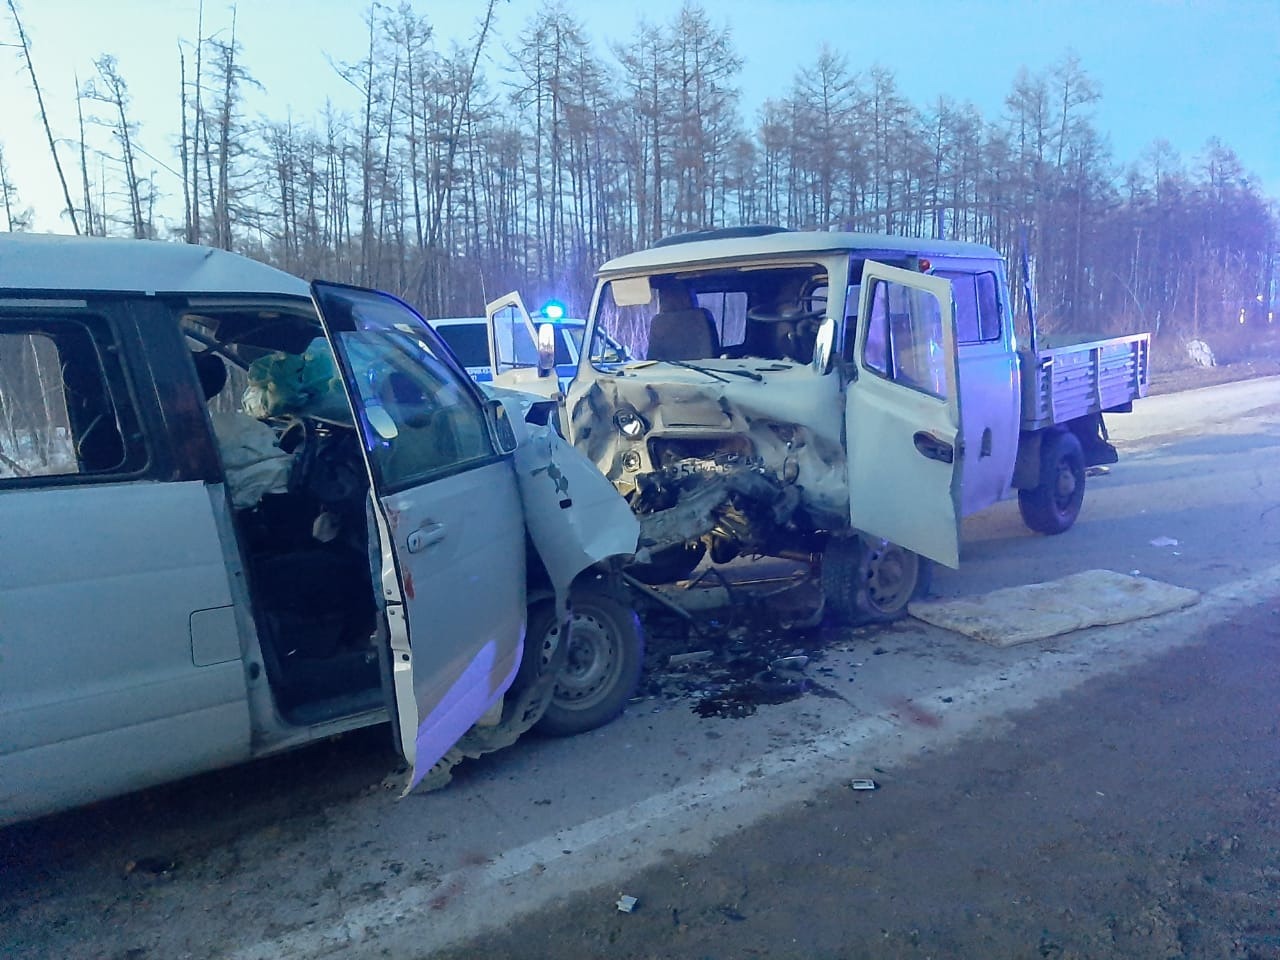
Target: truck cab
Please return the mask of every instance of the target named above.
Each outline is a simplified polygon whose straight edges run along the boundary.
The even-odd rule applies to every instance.
[[[896,617],[927,584],[929,561],[959,565],[959,520],[1027,487],[1041,487],[1039,431],[1066,429],[1062,420],[1024,430],[1024,366],[1015,337],[1005,263],[996,250],[980,244],[847,233],[794,232],[771,228],[737,228],[676,237],[601,266],[586,329],[586,348],[564,397],[563,430],[628,499],[641,521],[642,574],[655,581],[683,575],[705,555],[724,563],[740,555],[818,556],[829,607],[847,618]],[[1071,461],[1068,511],[1083,489],[1083,465]]]

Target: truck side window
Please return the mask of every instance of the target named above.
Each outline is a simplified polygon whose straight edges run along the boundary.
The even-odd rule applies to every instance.
[[[956,308],[957,340],[961,345],[992,341],[1000,338],[1000,316],[995,273],[989,272],[978,273],[957,272],[938,270],[935,275],[951,281]]]
[[[976,275],[978,310],[978,320],[980,339],[984,341],[991,341],[999,339],[1001,335],[1001,307],[998,296],[998,286],[995,274],[991,272],[984,272]]]
[[[877,279],[872,293],[863,361],[865,367],[903,385],[943,399],[946,395],[946,376],[941,304],[931,294],[909,287]]]
[[[952,293],[956,309],[956,324],[957,342],[963,344],[980,342],[982,338],[980,331],[977,290],[974,274],[968,273],[954,273],[938,271],[937,275],[949,280],[952,285]]]
[[[119,361],[119,353],[108,325],[99,317],[75,318],[22,318],[0,321],[0,485],[22,485],[34,478],[51,477],[113,480],[142,471],[148,464],[147,451]]]

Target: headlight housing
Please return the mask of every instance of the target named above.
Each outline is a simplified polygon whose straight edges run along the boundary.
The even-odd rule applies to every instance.
[[[639,440],[647,431],[648,427],[644,420],[634,409],[622,408],[616,412],[613,418],[616,427],[623,437],[629,440]]]

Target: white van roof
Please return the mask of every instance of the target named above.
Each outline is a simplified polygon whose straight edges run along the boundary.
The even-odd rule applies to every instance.
[[[0,291],[64,291],[202,294],[235,293],[282,295],[310,297],[309,285],[305,280],[229,251],[178,242],[20,233],[0,233]]]

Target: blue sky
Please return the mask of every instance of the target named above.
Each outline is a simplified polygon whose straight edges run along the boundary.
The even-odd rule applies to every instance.
[[[1214,136],[1233,148],[1270,195],[1280,197],[1280,0],[952,0],[703,0],[702,5],[716,24],[728,24],[745,65],[740,80],[748,122],[765,98],[786,94],[798,66],[814,59],[823,39],[846,54],[854,71],[879,63],[892,68],[904,94],[917,106],[928,106],[941,94],[974,103],[988,119],[998,116],[1020,65],[1040,72],[1072,50],[1103,92],[1095,120],[1119,161],[1133,161],[1155,138],[1164,137],[1188,161]],[[76,133],[73,76],[90,77],[96,55],[114,54],[134,96],[141,144],[162,161],[177,165],[170,142],[178,129],[178,38],[196,35],[196,0],[18,0],[56,136],[72,139]],[[329,97],[342,108],[356,108],[354,93],[335,73],[329,60],[357,61],[365,46],[361,0],[252,0],[239,6],[237,31],[247,68],[266,88],[250,102],[251,112],[310,121]],[[0,48],[0,144],[24,203],[36,207],[39,229],[70,230],[56,215],[61,205],[32,95],[14,50]],[[682,0],[611,1],[561,0],[597,43],[625,42],[641,17],[662,23],[675,17]],[[418,0],[415,6],[432,20],[442,43],[469,40],[483,0]],[[490,47],[491,72],[539,0],[499,0],[498,42]],[[206,31],[230,24],[230,3],[205,0]],[[174,197],[180,186],[160,169],[156,183]],[[0,44],[16,37],[6,11],[0,21]]]

